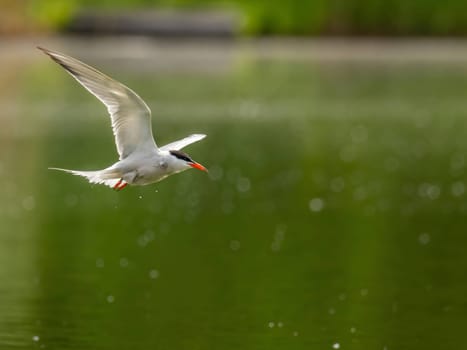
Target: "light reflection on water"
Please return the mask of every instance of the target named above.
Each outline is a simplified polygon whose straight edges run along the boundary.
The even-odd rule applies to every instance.
[[[98,58],[93,50],[88,59],[83,51],[81,57],[129,85],[145,98],[153,109],[155,133],[161,144],[194,132],[206,132],[209,138],[186,150],[210,170],[208,175],[190,171],[151,186],[116,193],[104,187],[87,185],[83,179],[47,171],[48,166],[89,169],[107,166],[117,158],[105,109],[50,61],[40,55],[25,67],[4,70],[6,75],[17,77],[14,86],[2,84],[0,121],[0,221],[0,346],[14,348],[82,349],[149,348],[321,348],[454,348],[465,317],[465,219],[467,204],[465,196],[466,101],[467,71],[434,62],[421,67],[414,65],[298,61],[253,56],[208,68],[179,71],[156,65],[151,72],[151,58],[137,60],[144,65],[132,70],[131,59],[111,61],[109,56]]]

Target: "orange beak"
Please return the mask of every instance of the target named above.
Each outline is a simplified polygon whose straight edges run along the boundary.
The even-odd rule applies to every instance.
[[[193,163],[189,163],[190,166],[199,170],[207,172],[208,171],[205,167],[198,163],[194,162]]]

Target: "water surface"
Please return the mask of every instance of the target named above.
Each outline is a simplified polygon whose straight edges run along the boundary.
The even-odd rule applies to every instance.
[[[105,187],[87,184],[84,179],[46,170],[50,166],[78,169],[98,169],[110,165],[117,157],[105,108],[48,58],[32,49],[30,54],[2,57],[0,94],[0,348],[4,349],[399,349],[457,349],[462,342],[467,310],[466,243],[467,66],[459,62],[338,59],[329,61],[300,58],[300,44],[293,55],[265,54],[255,48],[203,44],[204,55],[190,55],[190,45],[180,43],[171,53],[159,51],[155,42],[147,52],[142,45],[126,42],[121,50],[99,50],[98,43],[70,42],[66,45],[51,42],[52,48],[66,50],[132,87],[152,107],[154,132],[160,145],[194,132],[208,133],[208,138],[185,149],[195,159],[210,169],[209,175],[192,170],[147,187],[133,187],[117,193]]]

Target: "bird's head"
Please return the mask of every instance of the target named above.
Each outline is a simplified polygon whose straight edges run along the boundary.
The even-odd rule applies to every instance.
[[[191,159],[191,157],[187,154],[181,151],[177,150],[173,150],[169,151],[170,155],[174,158],[175,162],[181,167],[189,168],[190,167],[203,171],[208,171],[205,167]]]

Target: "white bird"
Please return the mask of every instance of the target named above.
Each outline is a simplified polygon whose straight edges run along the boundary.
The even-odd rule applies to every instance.
[[[111,118],[111,123],[120,160],[106,169],[94,171],[84,171],[55,168],[50,169],[58,170],[85,177],[92,183],[104,184],[117,190],[121,190],[128,185],[145,185],[157,182],[173,174],[192,168],[207,171],[205,167],[194,161],[185,153],[179,150],[190,144],[202,139],[207,135],[201,134],[193,134],[159,148],[156,144],[152,134],[151,119],[151,111],[144,101],[131,89],[78,60],[64,54],[37,47],[61,66],[86,89],[95,96],[106,106]]]

